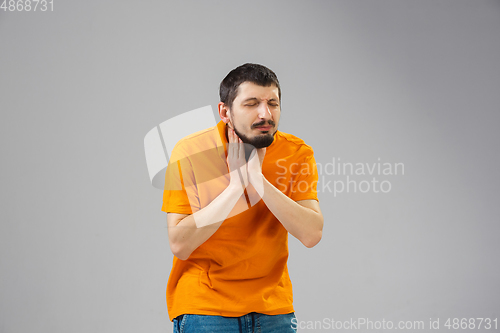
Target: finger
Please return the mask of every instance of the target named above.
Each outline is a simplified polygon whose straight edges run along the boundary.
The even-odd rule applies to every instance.
[[[263,161],[266,153],[266,148],[260,148],[262,149],[258,149],[258,154],[261,165]]]
[[[234,147],[236,154],[238,151],[238,139],[234,131],[232,129],[231,131],[231,142],[233,143],[233,147]]]
[[[235,133],[234,130],[231,129],[231,133],[233,152],[233,159],[236,161],[239,157],[239,153],[240,149],[239,145],[238,138]],[[240,163],[237,163],[238,167],[240,166]]]
[[[231,128],[230,131],[230,137],[233,154],[233,158],[236,159],[238,158],[238,146],[237,141],[235,137],[234,131]]]
[[[231,129],[229,129],[228,132],[228,137],[229,141],[228,148],[228,157],[229,155],[232,159],[236,158],[236,154],[234,142],[234,137]]]
[[[256,154],[256,149],[253,149],[249,157],[249,161],[253,160],[255,158]]]
[[[252,170],[256,170],[260,169],[260,164],[256,150],[255,149],[251,152],[248,163],[248,168]]]
[[[239,138],[238,137],[239,143],[239,150],[238,154],[241,161],[245,161],[245,152],[244,145],[243,141]],[[241,163],[243,164],[246,162]]]

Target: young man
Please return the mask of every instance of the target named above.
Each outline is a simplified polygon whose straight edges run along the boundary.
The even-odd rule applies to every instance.
[[[166,291],[168,312],[174,324],[174,332],[295,332],[291,324],[294,317],[292,287],[287,268],[289,232],[307,247],[314,247],[322,237],[323,218],[318,202],[316,189],[318,177],[312,148],[295,136],[277,130],[281,114],[281,89],[275,73],[262,65],[244,64],[231,71],[220,84],[220,101],[218,109],[221,120],[217,126],[189,135],[178,142],[171,155],[167,171],[162,210],[167,212],[168,233],[171,250],[175,256]]]

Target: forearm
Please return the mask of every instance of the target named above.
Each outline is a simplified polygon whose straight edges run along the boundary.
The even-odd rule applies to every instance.
[[[184,260],[188,258],[192,252],[212,236],[217,230],[233,209],[243,193],[243,189],[241,185],[231,184],[218,196],[208,205],[193,214],[187,216],[181,220],[174,226],[169,229],[169,238],[172,250],[178,258]]]
[[[309,208],[302,206],[284,194],[273,185],[263,176],[261,176],[263,181],[263,191],[261,195],[264,202],[269,209],[281,223],[289,233],[298,239],[307,247],[312,247],[320,241],[322,235],[323,223],[323,218],[321,214]]]

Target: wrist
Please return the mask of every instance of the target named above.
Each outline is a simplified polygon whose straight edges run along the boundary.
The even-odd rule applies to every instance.
[[[261,171],[251,171],[253,172],[249,172],[249,179],[250,183],[258,181],[261,182],[265,178]]]
[[[256,173],[249,174],[249,181],[261,198],[263,198],[264,192],[264,184],[265,178],[261,172],[254,172]]]
[[[245,187],[237,177],[231,177],[228,187],[227,186],[226,190],[231,192],[231,194],[235,195],[239,195],[243,193],[244,191],[244,187]]]

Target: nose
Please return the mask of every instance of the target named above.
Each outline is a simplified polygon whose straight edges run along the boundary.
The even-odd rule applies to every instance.
[[[267,104],[268,103],[260,103],[258,110],[258,114],[259,118],[264,119],[272,119],[272,115]]]

